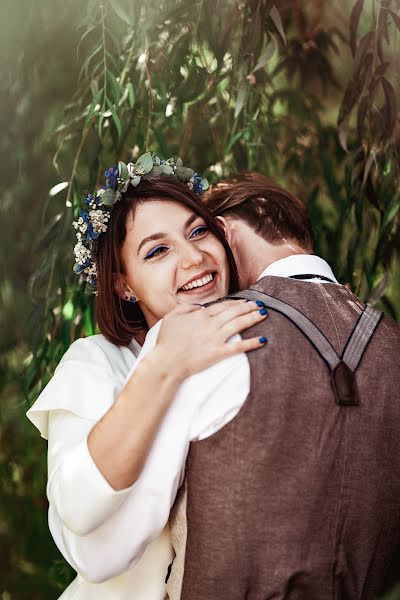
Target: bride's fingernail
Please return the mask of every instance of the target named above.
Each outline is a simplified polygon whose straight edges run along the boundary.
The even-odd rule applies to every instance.
[[[264,337],[260,337],[259,340],[259,341],[261,344],[265,344],[267,342],[267,338],[263,336]]]
[[[264,315],[263,316],[268,314],[268,313],[267,309],[263,308],[264,309],[259,310],[260,315]]]

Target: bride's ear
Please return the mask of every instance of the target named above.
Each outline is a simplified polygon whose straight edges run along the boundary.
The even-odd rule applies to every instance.
[[[127,283],[124,277],[120,274],[113,274],[114,290],[117,294],[122,300],[129,301],[133,303],[138,301],[139,299],[134,292]]]
[[[222,227],[224,231],[225,237],[230,247],[231,246],[232,248],[233,241],[233,237],[232,222],[229,220],[221,216],[216,216],[216,220],[219,222]]]

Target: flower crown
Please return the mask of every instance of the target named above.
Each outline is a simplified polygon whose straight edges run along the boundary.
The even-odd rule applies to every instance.
[[[100,235],[105,232],[114,206],[121,198],[123,193],[127,191],[129,185],[136,187],[142,179],[167,175],[186,183],[190,189],[199,194],[208,189],[208,182],[190,168],[184,167],[181,158],[162,160],[157,155],[147,152],[138,158],[137,162],[127,164],[120,162],[115,166],[105,171],[106,183],[94,194],[88,195],[83,206],[79,211],[79,219],[72,224],[77,231],[76,236],[78,240],[74,248],[75,261],[74,272],[79,275],[95,289],[97,285],[96,252],[97,242]]]

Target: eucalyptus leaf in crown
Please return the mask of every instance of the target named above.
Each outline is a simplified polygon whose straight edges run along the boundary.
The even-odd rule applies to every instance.
[[[75,273],[81,276],[84,281],[89,283],[95,291],[97,284],[96,251],[98,237],[107,230],[107,224],[110,219],[113,207],[127,190],[129,185],[136,187],[142,179],[164,176],[171,176],[187,184],[195,193],[200,194],[208,188],[208,181],[202,178],[193,169],[183,166],[182,158],[162,160],[154,153],[148,152],[139,157],[136,163],[130,163],[126,164],[121,161],[116,165],[105,171],[106,183],[94,194],[89,194],[79,212],[78,220],[72,223],[77,232],[76,236],[78,240],[74,248],[75,263],[74,268]]]

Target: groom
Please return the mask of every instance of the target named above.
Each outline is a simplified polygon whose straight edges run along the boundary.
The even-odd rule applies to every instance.
[[[219,186],[209,197],[209,207],[220,217],[238,265],[241,289],[251,288],[237,295],[265,303],[270,318],[244,333],[244,337],[266,336],[269,342],[259,351],[231,358],[187,380],[181,388],[154,445],[149,462],[136,484],[138,495],[143,485],[143,501],[150,495],[145,483],[151,469],[158,465],[158,474],[152,478],[152,493],[157,499],[151,511],[155,534],[159,529],[184,477],[169,523],[176,556],[168,583],[169,598],[185,600],[285,600],[372,599],[388,584],[395,569],[400,547],[400,327],[363,303],[354,295],[338,283],[326,262],[313,254],[312,239],[304,207],[297,198],[261,174],[248,174]],[[144,350],[154,344],[155,327],[145,344]],[[187,424],[188,404],[197,406]]]

